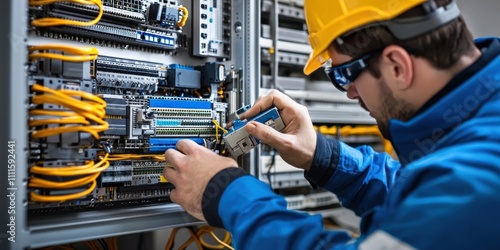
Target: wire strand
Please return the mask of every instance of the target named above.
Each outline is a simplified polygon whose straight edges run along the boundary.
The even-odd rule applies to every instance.
[[[89,161],[87,164],[73,167],[51,168],[47,168],[36,166],[31,167],[28,171],[32,174],[35,174],[49,176],[76,176],[87,175],[87,176],[68,181],[57,182],[44,179],[38,176],[31,176],[28,185],[29,187],[49,189],[65,189],[81,187],[90,184],[89,188],[83,191],[75,193],[62,195],[42,195],[34,192],[30,192],[30,200],[36,202],[63,202],[69,200],[77,199],[85,196],[93,192],[97,184],[96,180],[103,171],[108,168],[110,164],[108,160],[109,153],[107,154],[97,163],[95,165],[93,161]]]
[[[189,16],[189,12],[187,8],[182,6],[180,6],[179,9],[182,13],[183,11],[183,15],[181,19],[181,20],[177,21],[179,22],[177,23],[178,27],[182,27],[185,26],[187,20]]]
[[[69,2],[76,3],[84,5],[97,5],[99,10],[98,9],[98,14],[93,20],[89,21],[78,21],[52,17],[39,18],[32,21],[30,25],[37,27],[41,27],[60,26],[64,25],[75,26],[91,26],[97,23],[101,20],[103,13],[103,5],[101,0],[29,0],[29,5],[32,6],[46,5],[56,3],[65,2]]]
[[[109,156],[108,160],[111,161],[120,161],[124,160],[141,159],[151,159],[157,161],[164,161],[165,159],[163,154],[113,154]]]
[[[210,249],[222,249],[227,248],[231,250],[235,250],[228,244],[231,244],[231,236],[229,232],[225,231],[225,235],[224,240],[220,240],[215,234],[214,232],[213,232],[216,228],[209,226],[204,226],[200,228],[199,228],[197,232],[197,235],[203,247]],[[208,244],[205,240],[204,242],[203,235],[208,234],[216,240],[219,244],[220,245],[216,245]]]
[[[69,90],[55,90],[38,84],[34,84],[31,90],[42,93],[36,95],[31,98],[31,102],[38,105],[51,103],[50,104],[58,105],[71,111],[41,110],[32,110],[29,112],[32,117],[28,123],[30,127],[36,127],[54,124],[64,125],[66,126],[53,127],[37,129],[31,133],[31,138],[43,138],[65,133],[78,132],[85,132],[91,134],[94,138],[99,139],[99,133],[109,129],[109,124],[104,120],[105,114],[106,102],[99,97],[89,93],[81,91]],[[48,118],[45,116],[58,116],[61,118]],[[36,116],[43,116],[39,118]]]
[[[182,245],[177,249],[180,250],[184,250],[193,242],[197,245],[200,250],[204,250],[204,249],[200,240],[198,237],[191,228],[187,228],[189,233],[190,233],[191,237]]]
[[[56,59],[65,61],[76,62],[82,62],[89,61],[97,59],[99,51],[93,47],[78,47],[66,45],[58,44],[46,44],[42,45],[29,46],[28,49],[30,53],[28,58],[31,60],[42,58]],[[42,51],[47,51],[52,50],[61,51],[73,55],[66,55],[56,53],[48,52],[39,52]]]
[[[95,189],[96,185],[96,181],[94,180],[91,185],[88,189],[77,193],[65,195],[60,195],[48,196],[36,194],[35,192],[30,192],[30,200],[36,202],[63,202],[68,200],[77,199],[81,197],[85,196],[89,194]]]

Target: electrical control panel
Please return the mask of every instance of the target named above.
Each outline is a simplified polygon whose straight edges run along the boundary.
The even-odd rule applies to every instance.
[[[93,0],[87,1],[57,1],[53,3],[30,1],[28,41],[28,104],[27,108],[29,133],[28,150],[28,216],[52,216],[58,214],[169,203],[169,194],[173,186],[161,176],[165,165],[163,152],[174,147],[179,140],[189,139],[220,154],[224,153],[224,143],[221,136],[230,107],[237,105],[226,98],[224,93],[232,90],[229,85],[241,74],[230,60],[231,37],[230,33],[231,1],[223,1],[132,0]],[[193,39],[186,29],[207,35],[201,40]],[[201,23],[197,13],[207,16]],[[207,50],[197,50],[203,43],[207,46]],[[217,62],[221,58],[226,59],[224,64]],[[203,26],[207,31],[198,30]]]

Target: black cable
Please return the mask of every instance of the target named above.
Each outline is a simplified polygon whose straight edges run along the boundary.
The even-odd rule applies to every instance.
[[[271,180],[271,169],[275,166],[276,150],[273,148],[271,152],[271,158],[267,164],[266,165],[266,166],[268,169],[267,173],[266,173],[269,185],[270,186],[272,191],[274,192],[274,189]],[[274,169],[276,170],[275,167]]]
[[[107,242],[103,239],[101,238],[102,239],[97,239],[97,243],[98,241],[99,243],[104,250],[108,250],[109,249],[108,246]]]
[[[222,146],[222,144],[224,133],[221,133],[220,139],[216,147],[216,151],[217,150],[219,151],[219,155],[221,155],[223,151]]]
[[[138,244],[136,249],[140,250],[143,249],[144,233],[139,233]]]

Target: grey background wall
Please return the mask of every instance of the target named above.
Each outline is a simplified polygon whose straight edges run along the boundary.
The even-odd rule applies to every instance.
[[[495,36],[500,37],[500,0],[456,0],[460,8],[462,13],[468,24],[469,29],[471,30],[475,37],[490,36]]]

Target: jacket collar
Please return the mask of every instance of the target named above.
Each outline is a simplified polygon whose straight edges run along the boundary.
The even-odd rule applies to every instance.
[[[440,140],[454,128],[474,116],[474,113],[483,106],[486,101],[498,90],[500,79],[500,39],[495,38],[477,40],[476,44],[483,52],[482,56],[474,63],[466,69],[455,76],[447,85],[444,89],[435,95],[441,98],[432,98],[424,105],[425,109],[420,109],[413,118],[406,122],[395,119],[390,120],[389,127],[392,142],[400,160],[403,165],[418,159],[436,150]],[[453,88],[448,87],[450,84]]]

